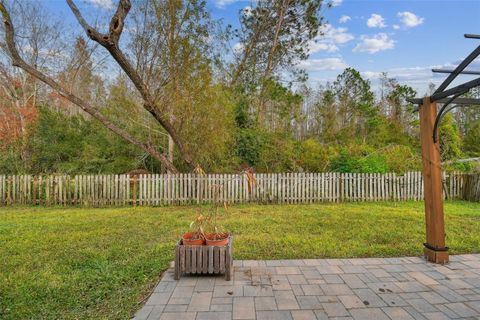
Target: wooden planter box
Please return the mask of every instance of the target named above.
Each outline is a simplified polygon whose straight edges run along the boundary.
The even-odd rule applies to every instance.
[[[175,251],[175,261],[174,266],[175,268],[174,279],[178,280],[182,274],[225,274],[225,279],[230,282],[233,272],[233,259],[232,250],[233,236],[230,235],[228,245],[220,247],[221,246],[189,246],[183,245],[182,240],[177,243]]]

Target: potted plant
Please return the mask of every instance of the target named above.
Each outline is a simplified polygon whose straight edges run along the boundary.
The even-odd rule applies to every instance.
[[[206,241],[206,245],[211,246],[225,246],[228,244],[230,235],[228,232],[221,232],[215,231],[217,232],[210,233],[206,235],[205,236]]]
[[[204,227],[208,219],[205,215],[198,214],[194,220],[190,224],[190,228],[192,231],[182,234],[182,241],[183,245],[205,245],[205,236]]]
[[[221,231],[217,223],[217,217],[220,206],[222,202],[218,201],[219,197],[219,189],[215,189],[215,193],[213,209],[209,210],[208,214],[198,214],[195,219],[190,225],[192,231],[184,234],[182,240],[178,242],[175,248],[174,279],[178,280],[182,274],[215,274],[224,273],[226,281],[230,280],[233,274],[233,252],[232,248],[233,242],[233,238],[229,233]],[[223,203],[225,210],[227,210],[227,204]],[[211,231],[205,234],[205,230]]]
[[[212,219],[208,219],[209,224],[211,232],[205,235],[206,244],[209,246],[226,246],[228,243],[230,238],[230,234],[222,230],[217,223],[217,219],[219,208],[222,203],[219,198],[222,188],[219,184],[214,187],[214,197],[213,202],[214,206],[212,212]],[[227,209],[227,203],[223,201],[223,206],[226,211]]]

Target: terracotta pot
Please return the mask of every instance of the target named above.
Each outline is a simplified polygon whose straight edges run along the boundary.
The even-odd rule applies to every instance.
[[[203,237],[199,239],[192,239],[192,238],[195,233],[193,232],[189,232],[184,234],[183,233],[182,240],[183,245],[203,245],[205,244],[205,240]]]
[[[227,233],[223,233],[217,234],[211,233],[213,234],[208,234],[204,237],[206,237],[206,245],[211,246],[225,246],[228,244],[229,240],[229,234]]]

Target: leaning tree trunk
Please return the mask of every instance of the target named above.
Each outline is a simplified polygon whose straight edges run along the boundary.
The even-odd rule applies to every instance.
[[[66,0],[68,4],[78,21],[89,37],[104,47],[124,71],[133,83],[143,98],[143,106],[167,132],[177,147],[181,156],[190,168],[194,169],[198,166],[193,160],[185,149],[184,145],[169,118],[167,113],[156,105],[154,99],[147,86],[133,66],[121,50],[119,46],[119,42],[123,29],[125,19],[131,7],[130,0],[120,0],[117,9],[110,22],[108,34],[102,34],[90,26],[85,20],[72,0]],[[19,67],[32,76],[43,82],[59,93],[63,97],[89,114],[107,128],[125,140],[139,147],[156,159],[162,163],[169,172],[178,173],[177,169],[169,159],[149,144],[142,142],[114,124],[106,117],[86,101],[75,95],[69,90],[49,76],[43,73],[34,67],[25,62],[21,57],[16,47],[14,28],[9,14],[2,0],[0,7],[4,22],[6,43],[13,66]]]

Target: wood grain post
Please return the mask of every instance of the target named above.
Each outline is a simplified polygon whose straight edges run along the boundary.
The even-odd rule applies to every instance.
[[[422,150],[423,176],[424,180],[425,216],[426,228],[426,241],[424,251],[424,255],[427,260],[436,263],[447,263],[449,259],[448,249],[445,245],[445,232],[444,219],[443,198],[442,179],[440,149],[440,145],[437,138],[436,144],[433,140],[433,129],[435,120],[437,113],[437,103],[431,102],[429,97],[425,97],[419,109],[420,117],[420,131]]]

